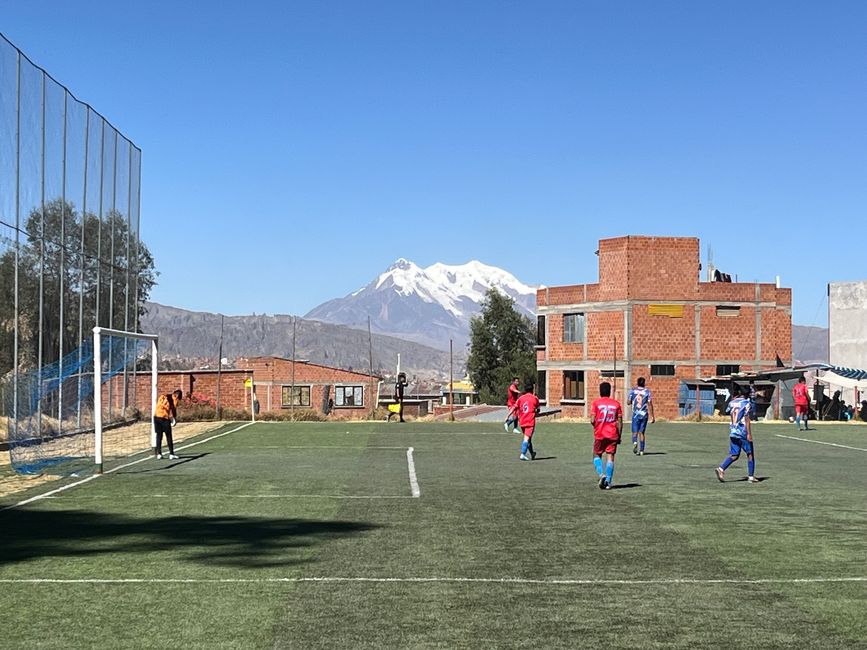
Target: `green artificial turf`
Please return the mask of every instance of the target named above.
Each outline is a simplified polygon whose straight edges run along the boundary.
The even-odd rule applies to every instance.
[[[867,471],[867,427],[831,425],[800,433],[785,425],[755,425],[758,485],[745,482],[746,458],[737,461],[720,484],[712,471],[728,451],[727,425],[663,423],[649,426],[647,456],[635,457],[627,440],[619,453],[612,491],[597,489],[589,424],[543,423],[536,432],[537,461],[519,462],[519,435],[503,433],[498,424],[261,423],[182,450],[180,461],[143,461],[44,499],[1,512],[0,602],[5,622],[0,647],[221,648],[399,647],[404,648],[867,648]],[[421,496],[413,499],[407,455],[410,446]],[[833,443],[824,446],[782,436]]]

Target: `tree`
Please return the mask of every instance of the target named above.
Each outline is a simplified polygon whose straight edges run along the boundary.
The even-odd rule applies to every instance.
[[[470,351],[467,368],[470,380],[479,391],[482,402],[492,404],[505,403],[506,388],[514,377],[518,377],[523,385],[536,382],[535,339],[535,323],[515,310],[513,300],[491,287],[486,294],[481,313],[470,320]]]
[[[51,363],[77,347],[95,325],[119,329],[132,328],[144,311],[143,305],[155,283],[156,274],[152,255],[130,229],[125,217],[117,211],[109,211],[101,220],[93,213],[80,214],[71,203],[56,199],[46,204],[44,210],[32,209],[24,228],[25,239],[20,243],[18,258],[18,299],[19,365],[31,368],[38,363],[40,327],[42,331],[42,363]],[[0,339],[4,352],[0,356],[0,375],[11,369],[15,321],[15,248],[9,248],[0,257]],[[43,298],[40,317],[40,292]],[[79,331],[80,316],[84,331]]]

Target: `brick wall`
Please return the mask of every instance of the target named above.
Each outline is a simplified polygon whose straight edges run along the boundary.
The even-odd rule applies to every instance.
[[[645,304],[637,304],[632,307],[632,358],[652,360],[682,360],[695,358],[695,310],[693,305],[684,305],[683,316],[678,318],[649,314],[649,306]]]
[[[634,300],[674,300],[695,299],[700,272],[699,243],[698,238],[644,237],[632,236],[628,238],[628,297]],[[600,262],[600,281],[601,277],[601,260]]]
[[[591,360],[612,360],[615,350],[615,340],[616,336],[617,357],[622,359],[624,352],[624,311],[602,311],[600,312],[587,312],[586,317],[585,337],[587,348],[587,357]]]
[[[158,373],[157,384],[158,394],[170,393],[177,389],[181,389],[186,399],[192,395],[216,402],[218,373],[214,371],[163,371]],[[250,370],[225,370],[220,373],[221,398],[221,406],[225,408],[250,410],[249,390],[244,387],[245,380],[253,376]],[[151,377],[149,372],[137,373],[136,378],[127,377],[129,403],[144,412],[150,411],[151,389]],[[103,385],[103,400],[106,405],[111,394],[112,408],[119,408],[123,401],[123,391],[124,376],[117,375]]]

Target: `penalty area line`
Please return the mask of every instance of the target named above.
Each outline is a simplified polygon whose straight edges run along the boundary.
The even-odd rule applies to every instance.
[[[812,440],[780,434],[775,434],[776,437],[810,443],[830,446],[852,450],[867,452],[867,449],[834,443]]]
[[[149,454],[141,458],[136,460],[113,468],[100,474],[94,474],[82,480],[73,482],[39,495],[34,496],[9,506],[0,509],[0,512],[2,512],[23,506],[33,502],[47,498],[59,493],[84,484],[94,480],[105,475],[110,474],[153,458],[153,454]],[[225,432],[211,436],[202,440],[177,447],[176,450],[179,451],[196,446],[241,430],[255,423],[249,422]]]
[[[771,578],[731,578],[713,579],[691,578],[627,579],[572,579],[564,578],[532,579],[512,577],[492,578],[445,577],[286,577],[260,578],[82,578],[72,579],[50,578],[0,578],[0,584],[259,584],[282,583],[428,583],[480,584],[529,585],[596,586],[619,585],[652,586],[681,585],[754,585],[848,583],[867,583],[867,577],[853,577]]]

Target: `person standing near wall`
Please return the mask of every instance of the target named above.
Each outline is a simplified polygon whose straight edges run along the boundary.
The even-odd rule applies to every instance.
[[[398,405],[399,422],[405,422],[404,415],[404,395],[405,389],[408,384],[407,378],[405,372],[399,372],[397,378],[394,390],[393,398]]]
[[[162,395],[158,398],[153,418],[153,426],[157,437],[156,442],[155,459],[162,459],[162,443],[163,435],[165,434],[169,452],[168,459],[178,459],[174,452],[172,432],[173,425],[175,425],[177,416],[176,405],[181,400],[183,395],[182,391],[178,389],[172,393]]]

